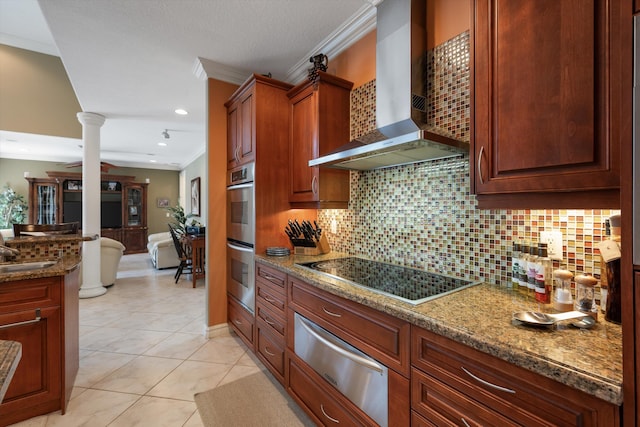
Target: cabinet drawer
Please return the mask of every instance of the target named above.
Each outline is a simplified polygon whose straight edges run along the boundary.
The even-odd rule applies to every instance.
[[[59,305],[61,300],[60,277],[50,277],[48,278],[41,278],[12,282],[8,282],[0,284],[0,312],[8,312],[48,306],[55,306]]]
[[[357,414],[358,409],[351,403],[334,390],[323,386],[324,380],[308,368],[305,371],[294,359],[293,355],[289,360],[289,392],[309,411],[313,414],[312,418],[316,424],[323,425],[358,426],[377,426],[374,422],[363,414],[361,415]],[[355,413],[351,413],[352,408]]]
[[[258,303],[262,302],[264,305],[269,306],[275,311],[284,316],[286,304],[286,297],[283,289],[281,289],[269,282],[265,282],[264,280],[256,280],[256,302]]]
[[[476,402],[454,389],[413,368],[411,377],[412,387],[412,409],[437,425],[448,425],[452,423],[473,426],[504,426],[517,425],[508,419]],[[550,425],[533,419],[524,425],[548,426]]]
[[[241,306],[232,296],[228,295],[228,319],[232,327],[247,344],[251,348],[253,348],[254,324],[254,316]]]
[[[256,319],[264,322],[267,327],[277,336],[284,340],[286,333],[286,322],[285,318],[277,314],[273,311],[267,306],[265,306],[263,302],[258,301],[256,305]]]
[[[289,278],[290,304],[307,317],[375,359],[405,376],[409,377],[409,349],[410,331],[409,324],[401,320],[367,307],[330,294],[293,278]]]
[[[272,268],[267,267],[262,264],[256,262],[256,276],[257,280],[263,280],[276,286],[280,288],[283,293],[285,288],[286,280],[286,274]]]
[[[428,331],[415,327],[412,331],[412,364],[438,383],[447,386],[448,395],[440,388],[441,396],[450,396],[457,392],[461,396],[508,418],[510,422],[522,425],[586,426],[607,425],[620,425],[620,408],[614,405],[572,388],[456,342]],[[412,396],[420,396],[419,391],[413,389]]]
[[[270,327],[260,320],[258,320],[257,325],[256,350],[263,360],[267,361],[267,366],[281,383],[284,383],[284,341],[285,340],[273,337],[269,331]]]

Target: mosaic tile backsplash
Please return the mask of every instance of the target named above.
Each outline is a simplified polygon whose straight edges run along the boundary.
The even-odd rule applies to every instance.
[[[522,240],[537,242],[541,231],[558,230],[563,233],[563,262],[554,261],[554,268],[562,267],[576,273],[600,274],[599,254],[595,246],[604,236],[604,221],[619,210],[478,210],[475,196],[470,194],[469,157],[455,158],[371,171],[351,171],[351,199],[347,210],[321,210],[318,219],[324,230],[330,230],[332,221],[336,222],[338,233],[326,233],[333,250],[389,262],[505,286],[510,283],[512,242]],[[431,99],[450,104],[451,108],[435,108],[433,120],[461,139],[469,140],[469,41],[467,32],[435,48],[432,54],[433,73],[444,77],[448,83],[432,85]],[[375,80],[352,90],[351,137],[356,137],[375,128]],[[451,94],[444,95],[448,87]]]

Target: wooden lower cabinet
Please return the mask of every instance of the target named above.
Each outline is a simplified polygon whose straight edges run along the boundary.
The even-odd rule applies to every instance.
[[[125,251],[126,254],[135,253],[143,253],[147,251],[146,246],[148,242],[147,233],[147,227],[125,227],[122,231],[122,240],[120,240],[126,248]]]
[[[227,293],[227,303],[229,324],[232,328],[251,350],[254,348],[254,332],[255,320],[253,314],[246,310],[240,303],[236,301],[234,297]]]
[[[64,415],[79,365],[78,328],[78,294],[79,288],[78,269],[65,276],[33,279],[4,283],[0,283],[0,340],[10,340],[22,343],[22,356],[15,373],[0,407],[0,426],[5,426],[37,416],[60,410]]]
[[[414,327],[412,333],[411,408],[429,422],[421,425],[459,425],[480,426],[492,425],[511,426],[620,426],[620,408],[585,393],[468,347],[428,331]]]

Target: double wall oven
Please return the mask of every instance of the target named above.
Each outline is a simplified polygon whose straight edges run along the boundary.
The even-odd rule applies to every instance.
[[[255,204],[254,181],[254,164],[250,163],[228,171],[227,185],[227,291],[252,313],[254,312],[255,275],[254,253],[255,239]]]

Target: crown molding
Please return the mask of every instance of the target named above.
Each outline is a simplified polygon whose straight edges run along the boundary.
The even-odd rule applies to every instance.
[[[309,58],[322,52],[329,57],[334,57],[338,55],[376,27],[376,9],[374,5],[368,3],[359,9],[353,16],[310,51],[288,71],[286,78],[289,83],[296,84],[302,82],[307,76],[309,64]]]
[[[207,80],[207,78],[215,78],[215,79],[239,85],[243,83],[253,73],[249,71],[236,68],[204,58],[199,57],[194,61],[193,72],[196,77],[202,80]]]
[[[287,72],[286,81],[293,84],[299,83],[307,77],[309,58],[321,52],[330,57],[335,57],[371,31],[376,28],[376,6],[383,0],[367,0],[365,5],[360,8],[355,14],[310,51]],[[212,78],[240,85],[253,73],[249,71],[237,69],[205,58],[198,57],[194,63],[193,72],[199,79],[204,80]]]

